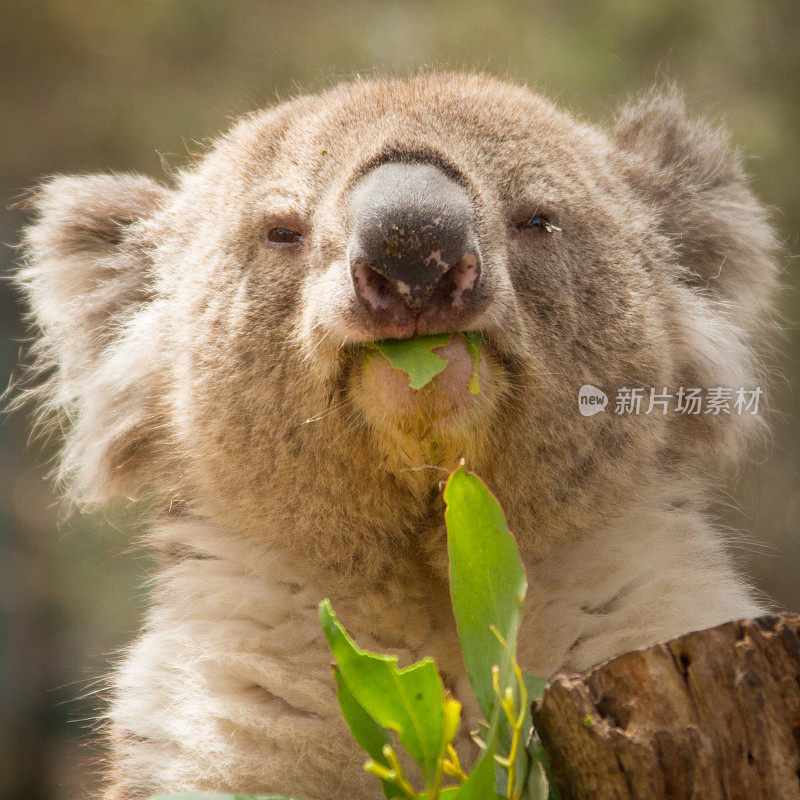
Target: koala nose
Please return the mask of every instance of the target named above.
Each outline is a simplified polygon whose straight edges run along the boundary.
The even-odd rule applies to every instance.
[[[373,169],[358,181],[352,192],[350,206],[353,222],[353,230],[348,253],[355,294],[374,320],[398,324],[418,317],[439,318],[438,328],[451,326],[467,312],[481,276],[481,260],[472,224],[472,204],[464,187],[437,166],[423,163],[388,163]]]

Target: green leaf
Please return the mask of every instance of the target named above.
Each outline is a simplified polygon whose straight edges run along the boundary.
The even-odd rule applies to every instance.
[[[392,744],[388,734],[366,712],[353,696],[342,678],[340,668],[336,666],[334,673],[338,688],[337,697],[342,714],[350,729],[356,742],[378,763],[389,767],[388,761],[383,754],[382,748],[386,744]],[[401,793],[397,786],[382,779],[381,781],[384,793],[387,798],[398,797]]]
[[[323,600],[319,607],[320,620],[330,648],[338,663],[342,679],[355,700],[378,725],[396,731],[400,741],[419,765],[428,784],[433,779],[444,732],[443,685],[433,660],[428,658],[401,670],[397,666],[398,658],[378,655],[361,650],[352,641],[336,618],[328,600]]]
[[[494,780],[495,766],[494,756],[495,750],[492,743],[483,754],[470,773],[466,782],[458,788],[451,800],[499,800],[495,790]]]
[[[548,800],[550,793],[549,782],[543,765],[540,760],[530,759],[529,767],[523,800]],[[556,800],[554,796],[552,800]]]
[[[498,502],[479,478],[462,467],[450,475],[444,494],[450,563],[450,586],[452,603],[466,670],[485,718],[492,721],[495,709],[495,696],[492,685],[492,667],[497,664],[501,670],[501,686],[510,685],[510,669],[508,655],[490,628],[493,624],[505,639],[510,650],[514,651],[527,586],[524,569],[514,540],[508,530],[503,512]]]
[[[547,788],[548,783],[544,768],[533,748],[520,749],[517,764],[517,773],[520,779],[517,783],[517,788],[526,787],[526,791],[523,795],[524,800],[535,800],[541,796],[544,800],[548,798]],[[533,727],[531,712],[531,705],[534,700],[541,698],[547,679],[528,673],[523,673],[523,678],[528,696],[525,718],[523,728],[527,738]],[[506,747],[510,741],[510,731],[504,725],[501,731],[501,740]]]
[[[524,796],[524,800],[539,800],[540,796],[547,800],[561,800],[561,795],[551,769],[547,755],[539,736],[535,732],[528,747],[529,757],[532,763],[538,765],[541,771],[544,773],[547,786],[547,792],[541,796],[531,792],[541,791],[537,785],[532,791],[530,783],[527,788],[529,792]]]
[[[372,344],[394,367],[403,371],[408,375],[411,387],[416,390],[421,389],[446,367],[448,361],[431,351],[436,347],[448,344],[452,337],[452,333],[446,333],[399,340],[383,340]]]
[[[474,332],[467,332],[464,336],[464,340],[466,348],[471,357],[472,365],[471,375],[468,389],[471,394],[478,394],[480,391],[479,376],[479,369],[482,359],[481,348],[480,350],[482,340],[480,335]]]
[[[545,687],[547,683],[547,679],[530,673],[523,673],[523,679],[527,689],[529,704],[536,700],[541,699]],[[530,715],[530,710],[528,712]]]

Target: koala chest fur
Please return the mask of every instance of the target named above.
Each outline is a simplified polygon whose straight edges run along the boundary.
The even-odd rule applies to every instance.
[[[144,490],[153,501],[149,543],[160,561],[144,631],[125,654],[113,678],[108,727],[111,752],[108,796],[128,800],[167,790],[210,789],[323,798],[370,798],[375,791],[338,711],[329,657],[317,620],[318,601],[327,596],[361,646],[397,653],[404,663],[431,654],[472,722],[478,716],[461,661],[449,602],[441,482],[463,458],[502,502],[532,585],[518,647],[523,668],[548,675],[560,669],[582,669],[624,651],[760,610],[750,591],[734,573],[717,532],[704,516],[709,478],[737,459],[762,424],[754,414],[579,414],[576,395],[586,383],[612,394],[625,387],[753,387],[760,381],[755,346],[769,318],[775,274],[773,233],[723,134],[689,118],[675,94],[652,94],[623,110],[612,133],[582,123],[526,90],[480,76],[436,74],[405,80],[357,81],[247,117],[169,188],[135,175],[56,177],[38,189],[20,277],[38,333],[33,356],[42,378],[31,391],[47,418],[67,421],[60,478],[78,501],[95,506]],[[371,346],[375,341],[448,333],[445,368],[419,391]],[[469,335],[480,341],[479,392],[470,391]]]

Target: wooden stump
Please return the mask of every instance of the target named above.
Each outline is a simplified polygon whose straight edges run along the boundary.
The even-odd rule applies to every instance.
[[[556,675],[534,707],[534,722],[549,755],[564,800],[800,800],[800,616],[784,615],[732,622],[612,659],[580,676]]]

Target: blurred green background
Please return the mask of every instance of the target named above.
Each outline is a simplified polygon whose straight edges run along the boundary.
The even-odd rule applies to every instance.
[[[179,165],[203,140],[224,130],[233,116],[302,91],[318,89],[354,75],[405,72],[429,65],[481,69],[527,83],[590,119],[608,124],[618,103],[629,94],[668,77],[684,88],[692,108],[726,122],[747,158],[757,192],[771,207],[786,246],[783,312],[786,330],[772,367],[775,379],[774,443],[751,459],[727,486],[718,510],[724,523],[745,535],[732,537],[738,561],[778,605],[800,610],[800,545],[797,534],[800,508],[797,396],[790,387],[798,385],[798,235],[800,220],[800,4],[795,0],[747,1],[562,0],[550,4],[507,0],[415,2],[182,2],[178,0],[1,0],[0,11],[0,268],[10,270],[24,216],[12,203],[21,191],[48,173],[101,170],[140,170],[164,178],[164,163]],[[92,725],[104,674],[116,651],[137,630],[147,558],[132,547],[131,513],[89,518],[66,515],[43,475],[53,448],[28,444],[28,419],[17,413],[2,420],[0,443],[4,464],[0,498],[0,799],[72,798],[95,789]],[[17,298],[6,281],[0,287],[0,366],[4,385],[16,371],[24,335]]]

